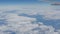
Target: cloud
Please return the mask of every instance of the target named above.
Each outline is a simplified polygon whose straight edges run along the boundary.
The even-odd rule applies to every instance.
[[[28,6],[30,5],[26,6],[9,6],[4,8],[4,6],[1,10],[1,12],[6,13],[11,13],[22,14],[33,15],[37,15],[37,14],[45,16],[42,18],[47,19],[60,19],[60,15],[58,14],[60,14],[60,10],[58,9],[60,9],[58,5],[58,7],[56,6],[49,6],[51,5],[47,6],[37,5],[36,6],[32,5]]]
[[[0,27],[0,33],[3,34],[10,34],[14,32],[14,33],[19,34],[40,34],[38,33],[43,34],[59,34],[60,32],[60,31],[55,32],[54,30],[56,29],[52,26],[49,26],[45,25],[41,22],[38,22],[41,24],[31,24],[34,22],[35,23],[39,23],[35,21],[37,21],[36,18],[34,18],[23,16],[19,16],[19,14],[26,14],[30,16],[37,15],[37,14],[45,16],[42,18],[50,20],[48,19],[60,19],[60,15],[59,17],[60,12],[52,9],[54,9],[54,8],[50,6],[45,6],[47,7],[41,6],[36,7],[38,6],[32,6],[28,7],[30,6],[26,6],[24,7],[18,7],[20,8],[17,7],[13,8],[15,7],[10,8],[12,7],[6,7],[8,8],[3,10],[3,8],[0,12],[0,19],[5,19],[6,22],[4,22],[8,24],[1,26]],[[13,11],[14,11],[14,12],[13,13]]]
[[[43,1],[41,2],[49,3],[51,5],[56,6],[60,6],[60,1],[58,0],[36,0],[39,1]]]
[[[35,9],[33,6],[33,8],[31,7],[26,8],[28,7],[24,7],[27,9],[22,8],[24,9],[16,11],[17,14],[22,14],[33,15],[37,15],[37,14],[45,16],[42,18],[47,19],[60,19],[60,15],[58,14],[60,14],[60,10],[57,9],[60,9],[60,8],[55,7],[51,6],[47,6],[47,7],[42,6],[38,7],[36,5]],[[46,9],[45,10],[45,8],[46,8]]]
[[[14,31],[12,32],[19,31],[19,33],[21,29],[22,32],[29,30],[27,29],[35,28],[33,27],[34,25],[31,26],[30,22],[31,24],[34,20],[35,21],[37,20],[35,18],[31,18],[22,16],[18,16],[17,14],[7,14],[9,15],[5,15],[7,16],[5,17],[7,25],[1,26],[0,27],[0,32],[1,30],[0,34],[2,32],[4,34],[6,34],[4,33],[9,34],[10,34],[10,31]],[[30,24],[30,28],[28,27]],[[8,32],[6,33],[6,32],[8,29]],[[23,30],[24,29],[26,30]]]
[[[59,34],[60,32],[59,31],[55,32],[54,30],[56,29],[52,26],[49,26],[45,25],[41,22],[40,21],[39,24],[32,24],[32,22],[36,23],[34,22],[38,23],[38,22],[35,21],[37,21],[36,18],[32,18],[23,16],[17,16],[19,15],[12,13],[8,13],[10,14],[7,14],[5,18],[6,20],[7,25],[1,26],[0,27],[0,33],[3,34],[13,34],[11,33],[20,34]]]

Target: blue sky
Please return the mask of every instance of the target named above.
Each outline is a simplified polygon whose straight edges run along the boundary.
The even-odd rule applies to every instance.
[[[44,3],[45,4],[47,2],[44,2],[36,0],[0,0],[0,4],[4,5],[8,4],[9,5],[17,5],[15,4],[19,5],[24,4],[22,5],[29,4],[40,4]]]
[[[28,3],[26,4],[30,3],[33,4],[31,3],[36,3],[38,1],[34,0],[0,0],[0,4],[24,4]]]
[[[59,34],[60,32],[60,26],[59,28],[60,24],[60,4],[59,6],[57,5],[50,5],[54,2],[60,2],[60,0],[0,0],[0,33],[3,34],[29,34],[27,33],[32,34]]]

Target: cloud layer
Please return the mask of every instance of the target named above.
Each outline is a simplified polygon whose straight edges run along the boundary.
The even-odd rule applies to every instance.
[[[0,12],[11,13],[22,14],[33,15],[40,14],[38,15],[43,15],[44,17],[42,18],[47,19],[60,19],[60,14],[59,16],[60,12],[59,8],[60,10],[59,6],[44,6],[38,5],[40,6],[36,6],[32,5],[34,6],[30,5],[32,6],[21,6],[23,7],[16,6],[12,7],[14,6],[10,7],[9,6],[4,9],[5,8],[0,9],[3,11]]]
[[[60,30],[55,31],[55,28],[52,26],[48,26],[43,24],[43,22],[37,22],[37,19],[35,18],[24,16],[20,16],[18,15],[25,14],[26,14],[30,16],[36,15],[39,14],[37,15],[42,15],[44,19],[47,19],[45,20],[49,19],[48,20],[52,19],[50,20],[55,19],[60,19],[60,14],[59,16],[60,12],[52,9],[54,9],[54,8],[50,6],[45,6],[47,7],[41,6],[40,7],[34,6],[29,6],[31,7],[27,6],[23,7],[16,7],[18,6],[14,7],[10,8],[12,7],[6,7],[6,9],[4,8],[3,10],[3,7],[0,11],[0,20],[2,20],[3,21],[4,19],[4,25],[1,25],[0,28],[0,33],[3,34],[60,34]],[[2,21],[2,23],[3,23],[3,22]],[[36,23],[37,23],[37,24],[36,25]]]
[[[32,18],[23,16],[18,16],[18,14],[12,13],[8,13],[5,15],[4,13],[5,17],[2,19],[5,19],[6,22],[4,22],[8,24],[0,26],[0,33],[3,34],[59,34],[60,32],[60,31],[55,32],[54,30],[56,29],[54,27],[45,25],[41,22],[39,22],[39,24],[35,24],[36,23],[37,23],[36,20],[37,22],[36,18]],[[34,24],[33,23],[34,21]]]

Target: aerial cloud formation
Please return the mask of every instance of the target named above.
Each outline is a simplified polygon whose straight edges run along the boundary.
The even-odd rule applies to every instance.
[[[5,13],[12,13],[12,12],[18,14],[36,15],[39,14],[39,15],[43,15],[44,17],[43,17],[44,19],[60,19],[60,15],[59,14],[60,14],[60,10],[59,10],[60,8],[57,8],[57,6],[54,7],[53,6],[46,6],[45,7],[40,5],[40,6],[30,6],[30,7],[29,6],[25,6],[25,7],[23,6],[21,7],[20,6],[15,6],[14,8],[13,6],[10,7],[8,6],[8,7],[5,7],[5,9],[3,8],[1,9],[1,12],[5,12]],[[59,6],[58,6],[59,7]]]
[[[18,16],[17,14],[8,14],[7,16],[6,14],[5,20],[6,18],[6,23],[8,24],[0,26],[0,33],[3,34],[59,34],[60,32],[60,31],[55,32],[54,30],[56,29],[54,27],[45,25],[41,22],[38,23],[40,24],[35,24],[36,20],[35,18],[26,17],[22,16]],[[34,21],[34,25],[33,23]]]
[[[32,9],[23,9],[23,10],[21,9],[21,10],[18,10],[17,11],[15,10],[15,11],[11,10],[8,11],[8,10],[1,10],[1,12],[0,12],[0,20],[5,20],[5,22],[4,23],[7,23],[5,25],[2,25],[0,26],[0,32],[1,34],[60,34],[60,30],[57,30],[55,31],[55,28],[53,26],[48,26],[43,24],[43,22],[39,22],[39,25],[36,19],[36,18],[32,18],[33,17],[19,16],[19,14],[22,14],[23,13],[27,14],[27,15],[36,15],[36,14],[43,15],[45,19],[46,16],[47,18],[51,18],[51,19],[58,19],[58,18],[55,18],[60,16],[57,16],[59,14],[59,12],[53,11],[53,12],[48,12],[49,10],[47,11],[46,10],[44,11],[44,10],[40,10],[40,9],[34,9],[32,8]],[[51,16],[56,15],[56,17],[55,17],[54,18]],[[46,11],[46,13],[45,12]],[[56,13],[58,13],[56,14]],[[33,10],[32,10],[33,9]]]
[[[60,2],[58,3],[57,2],[56,0],[16,0],[17,1],[11,0],[12,1],[8,0],[10,1],[6,0],[7,1],[0,0],[0,5],[1,3],[0,8],[0,34],[60,34],[60,26],[59,28],[60,24],[60,6],[56,4],[58,4],[60,4]],[[56,3],[54,2],[56,1]]]

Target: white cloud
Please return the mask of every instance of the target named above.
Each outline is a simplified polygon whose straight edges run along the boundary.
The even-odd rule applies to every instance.
[[[40,5],[36,4],[38,5],[17,5],[13,6],[15,5],[11,6],[12,5],[8,6],[10,5],[6,6],[1,6],[0,9],[1,10],[0,13],[1,15],[1,12],[11,12],[9,11],[13,12],[11,11],[16,10],[15,13],[20,14],[24,13],[30,15],[34,15],[39,14],[40,15],[44,15],[44,19],[60,19],[60,15],[58,14],[60,14],[60,10],[58,11],[55,10],[57,9],[57,10],[60,9],[58,5],[58,9],[56,5],[54,8],[54,6],[48,5]],[[51,1],[49,0],[40,0],[43,1]],[[55,8],[56,8],[56,9],[55,9]]]
[[[18,14],[22,14],[23,13],[29,15],[37,15],[37,14],[45,16],[42,18],[47,19],[60,19],[60,15],[58,14],[60,14],[60,10],[58,11],[54,9],[56,8],[57,10],[58,8],[59,10],[60,8],[55,7],[51,6],[44,6],[46,7],[42,6],[40,6],[36,7],[38,6],[33,7],[29,6],[31,7],[25,7],[22,9],[20,9],[14,13]]]
[[[5,34],[5,33],[7,34],[6,32],[3,31],[9,30],[16,32],[17,34],[25,34],[25,33],[28,34],[29,33],[29,34],[38,34],[38,33],[43,34],[44,32],[45,34],[59,34],[60,33],[60,31],[55,32],[54,30],[56,29],[51,26],[44,25],[43,23],[40,22],[40,24],[38,25],[38,24],[32,24],[32,22],[36,22],[36,18],[25,17],[25,16],[18,16],[18,14],[21,14],[23,13],[28,15],[36,15],[36,14],[43,15],[44,17],[43,17],[44,19],[60,19],[59,13],[60,14],[59,10],[58,12],[54,10],[52,10],[52,8],[50,8],[51,6],[48,6],[48,7],[43,7],[43,6],[41,6],[39,7],[39,6],[37,7],[37,6],[35,6],[34,7],[33,6],[32,7],[30,6],[30,7],[26,7],[26,6],[25,7],[19,7],[19,8],[18,7],[15,7],[15,8],[14,7],[11,8],[11,7],[7,7],[7,9],[5,10],[5,7],[3,11],[3,7],[2,10],[0,11],[0,19],[6,19],[5,21],[6,21],[6,22],[8,25],[5,25],[5,26],[0,26],[0,30],[1,32],[0,32],[1,34]],[[12,11],[12,10],[19,10],[14,13],[8,13],[8,11]],[[21,9],[21,8],[23,8]],[[3,17],[3,16],[5,16]],[[41,25],[39,26],[39,25]],[[34,30],[34,29],[36,29]],[[7,13],[6,12],[7,12]],[[39,29],[39,30],[38,30]]]
[[[7,22],[6,23],[8,23],[7,25],[4,26],[0,26],[0,30],[1,32],[0,33],[2,33],[2,34],[11,34],[12,32],[8,32],[9,30],[15,32],[16,34],[28,34],[29,33],[29,34],[39,34],[40,33],[40,34],[43,34],[44,33],[44,34],[59,34],[60,32],[58,31],[57,32],[54,31],[56,29],[51,26],[44,25],[42,22],[39,22],[40,24],[32,24],[32,22],[35,22],[36,20],[35,18],[30,18],[31,17],[19,16],[17,14],[13,14],[11,13],[11,14],[7,14],[5,18]],[[8,31],[7,30],[8,30]],[[6,31],[7,31],[7,32]]]
[[[0,32],[1,30],[3,34],[5,34],[4,31],[8,30],[17,31],[15,30],[20,31],[21,30],[23,32],[28,30],[35,27],[33,27],[34,25],[31,26],[30,22],[31,24],[34,20],[35,21],[37,20],[35,18],[31,18],[22,16],[18,16],[17,14],[7,14],[5,18],[7,22],[5,23],[9,23],[5,26],[0,26]],[[30,24],[30,28],[28,27]],[[23,30],[24,29],[26,30]]]

